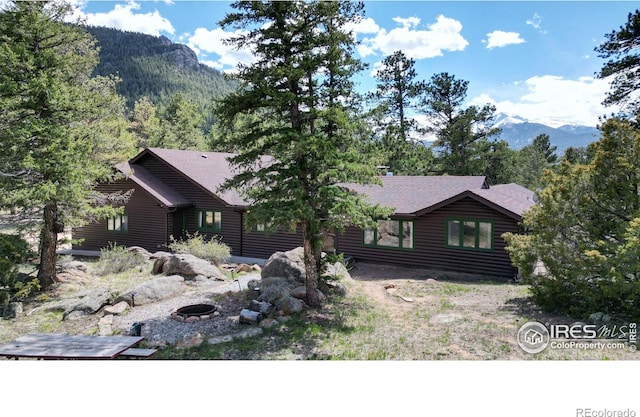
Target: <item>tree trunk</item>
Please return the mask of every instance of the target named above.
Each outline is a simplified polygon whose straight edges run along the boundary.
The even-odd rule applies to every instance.
[[[321,303],[318,294],[318,275],[316,255],[313,245],[314,234],[308,229],[310,229],[309,224],[305,223],[303,225],[303,239],[304,259],[306,278],[306,300],[308,305],[312,307],[320,307]]]
[[[45,205],[43,218],[44,222],[41,235],[40,248],[40,265],[38,274],[38,278],[42,289],[45,289],[55,282],[56,270],[57,229],[57,213],[58,209],[57,204],[55,202]]]

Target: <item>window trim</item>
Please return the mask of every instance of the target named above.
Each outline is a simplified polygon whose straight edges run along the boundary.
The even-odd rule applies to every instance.
[[[416,229],[415,224],[415,220],[405,219],[390,218],[388,219],[379,219],[375,221],[384,220],[399,221],[399,230],[403,230],[403,223],[412,223],[411,229],[412,233],[411,236],[411,247],[403,247],[403,239],[399,237],[399,246],[391,246],[379,245],[376,243],[378,239],[378,228],[362,229],[362,243],[363,247],[372,248],[408,251],[415,251],[415,233]],[[365,243],[365,236],[368,230],[373,230],[373,244],[369,244]]]
[[[114,216],[108,217],[106,220],[106,227],[108,232],[113,233],[125,234],[128,233],[128,229],[129,223],[128,214],[122,213],[124,214],[118,214]],[[120,227],[121,230],[116,230],[115,227],[115,219],[118,218],[120,222],[121,228]],[[113,221],[114,228],[112,230],[110,227],[110,223]],[[122,226],[124,224],[126,225],[126,229],[124,229],[123,231]],[[126,218],[126,220],[123,224],[123,218]]]
[[[218,232],[222,230],[223,224],[222,211],[218,210],[210,209],[197,209],[195,218],[196,226],[196,230],[206,232]],[[203,219],[203,226],[200,226],[200,216],[202,213],[205,217],[208,212],[212,213],[213,219],[213,223],[211,227],[207,227],[204,223],[204,216]],[[216,228],[216,214],[220,214],[220,226]]]
[[[457,217],[455,218],[445,218],[445,247],[453,249],[462,250],[484,252],[493,252],[495,247],[494,237],[495,225],[493,220]],[[464,246],[464,222],[475,222],[475,243],[473,247]],[[490,225],[490,248],[483,248],[479,247],[480,241],[480,223],[485,223]],[[460,225],[458,235],[458,245],[451,245],[449,242],[449,224],[454,221],[460,222]]]

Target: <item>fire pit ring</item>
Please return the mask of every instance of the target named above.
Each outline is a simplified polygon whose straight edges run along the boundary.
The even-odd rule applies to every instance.
[[[182,307],[177,309],[171,313],[172,318],[174,318],[180,321],[192,322],[209,319],[213,317],[217,310],[217,306],[210,304],[195,304]]]

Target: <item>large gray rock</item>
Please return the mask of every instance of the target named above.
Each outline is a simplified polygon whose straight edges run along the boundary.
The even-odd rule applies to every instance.
[[[162,272],[166,275],[181,275],[187,278],[193,278],[197,276],[203,276],[209,279],[225,280],[225,276],[216,266],[205,260],[189,254],[174,254],[162,265]]]
[[[324,268],[324,270],[321,276],[332,280],[351,280],[352,278],[346,267],[341,262],[337,262],[333,264],[327,264]]]
[[[10,319],[17,318],[22,316],[24,312],[23,309],[23,303],[19,302],[12,302],[10,303],[4,307],[2,314],[6,319]]]
[[[290,294],[295,289],[295,285],[288,279],[283,277],[268,277],[262,279],[260,282],[260,294],[256,300],[273,304],[277,310],[282,311],[283,314],[288,315],[301,312],[303,308],[303,302]]]
[[[124,301],[133,306],[143,305],[163,300],[182,294],[188,288],[184,284],[185,278],[178,275],[173,275],[169,276],[164,276],[153,279],[131,289],[120,295],[115,299],[114,304]]]
[[[137,254],[145,260],[145,261],[150,259],[152,255],[149,251],[139,246],[132,246],[127,248],[128,251],[133,252]]]
[[[290,295],[295,298],[302,300],[305,300],[307,295],[307,291],[306,286],[301,286],[295,288],[290,291]],[[318,297],[320,301],[323,301],[325,297],[323,293],[319,290],[316,290],[317,292]]]
[[[99,289],[77,293],[71,298],[64,299],[50,305],[45,309],[48,311],[63,311],[63,320],[74,318],[78,318],[98,312],[101,308],[109,303],[112,296],[110,289],[103,288]]]
[[[304,282],[306,276],[304,264],[304,255],[302,246],[286,252],[275,252],[267,261],[263,267],[261,273],[262,278],[275,277],[284,277],[297,282]]]

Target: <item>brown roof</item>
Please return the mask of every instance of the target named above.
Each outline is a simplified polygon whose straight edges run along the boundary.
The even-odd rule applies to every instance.
[[[226,179],[231,178],[235,173],[226,159],[235,155],[230,153],[208,152],[154,148],[148,148],[148,151],[177,170],[210,193],[215,195],[221,199],[227,204],[233,206],[246,206],[247,202],[242,198],[236,190],[230,190],[220,193],[219,188]]]
[[[536,204],[534,192],[526,188],[514,183],[491,186],[489,189],[472,190],[473,193],[489,201],[498,206],[503,208],[516,215],[522,217],[524,212]]]
[[[487,186],[485,176],[380,176],[383,186],[373,185],[366,186],[360,185],[350,185],[350,188],[359,193],[367,195],[372,203],[395,208],[397,214],[413,214],[456,196],[465,191],[473,189],[481,189]]]
[[[155,198],[162,204],[171,208],[191,205],[191,202],[185,197],[172,187],[166,184],[141,166],[133,164],[129,162],[125,162],[115,166],[119,170],[135,183],[141,187]]]
[[[359,193],[366,195],[371,203],[394,208],[397,215],[411,215],[422,214],[441,207],[466,196],[472,197],[496,208],[516,218],[521,217],[523,213],[535,203],[533,192],[516,184],[497,185],[489,187],[485,176],[385,176],[380,178],[382,185],[364,185],[352,184],[348,187]],[[220,184],[237,173],[232,169],[227,159],[235,154],[229,153],[209,152],[148,148],[132,160],[133,163],[144,154],[149,153],[160,159],[211,194],[216,196],[229,205],[244,207],[249,205],[236,190],[219,191]],[[157,198],[162,197],[169,201],[184,203],[186,199],[176,191],[172,196],[165,184],[145,170],[136,169],[138,180],[148,187],[156,189]]]

